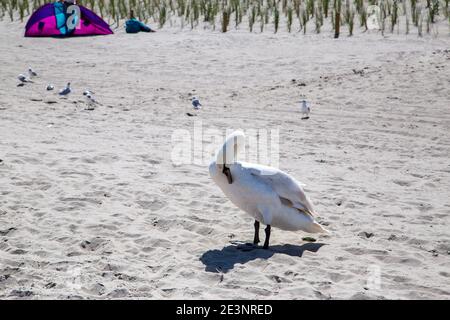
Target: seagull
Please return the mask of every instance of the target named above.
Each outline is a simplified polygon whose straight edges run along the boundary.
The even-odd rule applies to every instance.
[[[23,74],[19,74],[18,79],[20,81],[23,83],[28,83],[28,82],[32,83],[33,81],[29,79],[24,75]]]
[[[70,87],[70,83],[71,82],[67,83],[67,86],[59,91],[59,95],[60,95],[64,96],[69,94],[71,91]]]
[[[260,222],[266,225],[265,232],[266,236],[263,249],[268,249],[272,226],[289,231],[301,230],[310,233],[330,233],[315,220],[316,213],[311,202],[305,193],[300,182],[286,173],[276,168],[237,161],[239,151],[245,149],[245,134],[241,131],[236,131],[227,137],[222,147],[217,151],[215,160],[210,163],[209,168],[210,175],[213,180],[230,200],[234,204],[255,219],[254,225],[255,233],[253,242],[256,246],[260,242],[259,235]]]
[[[85,96],[86,96],[90,94],[92,94],[90,95],[94,94],[94,92],[87,89],[83,92],[84,97]]]
[[[198,98],[194,97],[192,99],[192,104],[195,110],[201,109],[202,106]]]
[[[302,104],[301,108],[301,112],[303,115],[302,120],[306,120],[309,119],[309,115],[311,111],[311,109],[309,105],[307,104],[306,100],[302,100],[300,101]]]
[[[34,72],[30,66],[28,70],[28,71],[30,78],[37,77],[37,73],[35,71]]]
[[[99,104],[95,99],[89,92],[86,96],[86,100],[88,107],[85,109],[89,110],[93,110],[95,109],[95,105]]]
[[[48,91],[54,90],[54,86],[52,84],[48,84],[46,88],[47,92]]]

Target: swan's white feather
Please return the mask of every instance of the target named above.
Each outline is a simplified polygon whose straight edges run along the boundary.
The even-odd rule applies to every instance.
[[[277,193],[279,197],[289,200],[292,204],[292,206],[311,215],[316,213],[310,200],[305,193],[300,182],[288,174],[276,168],[264,166],[256,164],[241,163],[243,167],[248,168],[253,176],[257,179],[266,184],[275,192]]]
[[[255,219],[267,225],[271,225],[284,230],[301,230],[312,233],[328,231],[315,221],[313,214],[315,213],[312,203],[306,195],[300,182],[286,173],[276,168],[234,160],[239,149],[243,148],[245,137],[242,132],[235,132],[228,137],[223,145],[216,154],[216,158],[209,166],[210,174],[212,178],[230,200],[238,207],[246,212]],[[230,184],[224,172],[224,161],[232,176],[232,183]]]

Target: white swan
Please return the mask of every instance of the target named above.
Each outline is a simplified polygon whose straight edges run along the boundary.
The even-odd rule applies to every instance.
[[[327,233],[329,232],[314,220],[315,212],[311,203],[301,187],[300,183],[286,173],[278,169],[265,166],[237,161],[237,154],[245,145],[245,134],[241,131],[236,131],[227,137],[223,146],[216,154],[216,159],[209,165],[209,171],[212,178],[230,200],[238,207],[243,210],[255,219],[254,225],[255,229],[254,244],[259,244],[259,230],[260,222],[267,226],[265,230],[266,236],[263,248],[267,249],[269,245],[271,226],[285,230],[294,231],[300,230],[311,233]]]

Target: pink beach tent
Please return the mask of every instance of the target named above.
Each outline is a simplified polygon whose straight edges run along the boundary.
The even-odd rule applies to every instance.
[[[71,21],[76,21],[76,27],[71,30],[67,22],[70,15],[66,12],[67,8],[63,3],[57,2],[54,3],[50,3],[42,6],[33,13],[29,19],[25,28],[25,37],[64,37],[77,36],[104,35],[113,34],[113,32],[105,21],[93,12],[85,7],[78,5],[80,17],[75,16],[74,20]]]

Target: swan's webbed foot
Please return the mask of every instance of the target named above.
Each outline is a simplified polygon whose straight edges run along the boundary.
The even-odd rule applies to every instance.
[[[253,244],[256,245],[260,242],[259,235],[259,231],[260,225],[259,221],[255,220],[254,224],[255,232]]]
[[[270,236],[271,232],[271,226],[269,225],[267,225],[266,229],[265,227],[265,232],[266,236],[263,248],[266,249],[268,249],[269,245]]]

